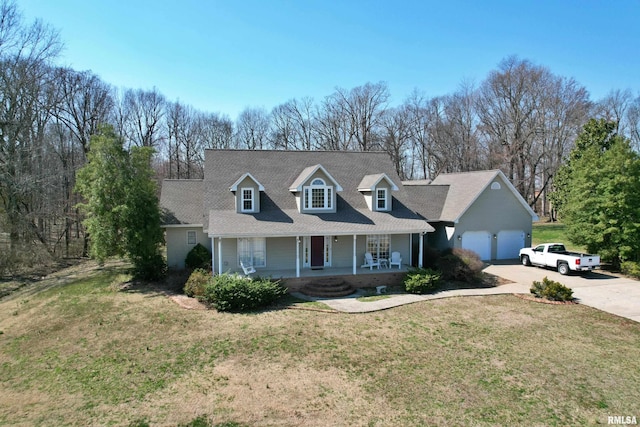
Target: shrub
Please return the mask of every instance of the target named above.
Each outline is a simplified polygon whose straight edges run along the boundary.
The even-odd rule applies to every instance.
[[[438,267],[439,260],[442,255],[440,251],[432,247],[426,246],[423,250],[423,267],[426,268],[437,269]]]
[[[439,286],[441,282],[441,272],[427,268],[419,268],[417,269],[412,269],[405,278],[404,283],[405,289],[408,293],[419,294],[429,293],[435,291]]]
[[[212,305],[219,311],[243,311],[255,309],[270,304],[287,293],[286,289],[280,285],[279,281],[272,281],[268,279],[256,278],[252,279],[237,275],[227,274],[225,273],[214,277],[205,285],[204,300]]]
[[[442,255],[438,261],[438,268],[443,274],[444,280],[453,280],[472,283],[478,280],[484,265],[477,254],[470,250],[457,248],[452,250],[448,250]]]
[[[200,298],[204,296],[205,292],[205,287],[207,283],[212,277],[210,273],[203,269],[195,269],[190,275],[186,282],[184,286],[184,292],[187,296],[192,297]]]
[[[211,269],[211,252],[206,248],[202,245],[198,243],[189,252],[185,260],[185,264],[188,268],[193,269],[201,268],[202,269]]]
[[[640,279],[640,263],[632,261],[625,261],[621,263],[621,272],[626,275]]]
[[[159,254],[147,254],[147,256],[140,256],[132,257],[134,275],[138,278],[144,280],[155,281],[163,279],[166,275],[167,269],[166,263],[163,256]]]
[[[550,280],[545,276],[542,281],[534,281],[530,291],[533,294],[537,297],[555,301],[568,301],[573,300],[573,291],[569,288],[556,281]]]

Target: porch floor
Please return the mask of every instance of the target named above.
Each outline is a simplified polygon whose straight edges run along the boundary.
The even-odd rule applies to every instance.
[[[353,267],[325,267],[322,269],[313,270],[308,268],[300,268],[300,278],[307,278],[331,276],[353,276]],[[406,273],[411,267],[407,265],[402,265],[400,269],[396,266],[392,268],[374,268],[371,270],[367,267],[362,269],[359,265],[356,269],[356,275],[376,275],[392,273]],[[296,278],[296,269],[286,269],[274,270],[257,268],[255,274],[264,277],[270,277],[275,279],[280,278]]]

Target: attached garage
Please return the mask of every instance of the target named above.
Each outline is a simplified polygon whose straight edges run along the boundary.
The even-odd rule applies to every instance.
[[[467,231],[462,234],[462,239],[461,244],[462,248],[476,252],[479,256],[481,260],[491,260],[491,234],[487,231]]]
[[[497,235],[497,259],[501,260],[504,259],[516,259],[519,255],[519,250],[525,247],[525,232],[521,230],[502,230]]]
[[[483,261],[516,259],[521,248],[531,245],[532,222],[539,218],[504,174],[500,170],[439,174],[433,181],[425,183],[421,181],[412,182],[403,182],[405,191],[409,192],[412,199],[422,202],[415,209],[437,230],[430,234],[427,245],[440,251],[449,248],[463,248],[476,252]]]

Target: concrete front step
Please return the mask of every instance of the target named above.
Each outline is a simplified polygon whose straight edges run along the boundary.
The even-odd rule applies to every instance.
[[[346,296],[355,292],[354,288],[339,277],[329,277],[325,278],[319,278],[310,283],[306,284],[302,289],[302,293],[310,296],[330,298]]]

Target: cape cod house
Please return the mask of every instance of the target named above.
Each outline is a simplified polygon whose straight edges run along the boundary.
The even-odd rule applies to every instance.
[[[317,275],[355,275],[404,271],[410,266],[422,266],[425,246],[441,249],[461,247],[477,252],[483,260],[516,258],[519,248],[530,245],[532,221],[538,218],[503,173],[499,170],[444,174],[431,181],[401,181],[386,152],[206,150],[204,180],[164,180],[161,192],[168,266],[175,269],[183,268],[187,254],[198,242],[212,251],[213,272],[243,272],[243,267],[272,277],[295,278]]]
[[[183,268],[186,255],[198,242],[212,251],[213,272],[243,272],[243,267],[255,269],[258,274],[276,277],[300,277],[322,268],[324,274],[358,274],[375,271],[405,270],[412,257],[412,251],[422,252],[422,242],[414,249],[411,236],[430,233],[435,229],[411,208],[409,197],[387,154],[382,152],[207,150],[205,154],[205,172],[203,180],[164,180],[160,200],[164,211],[168,264],[170,268]]]

